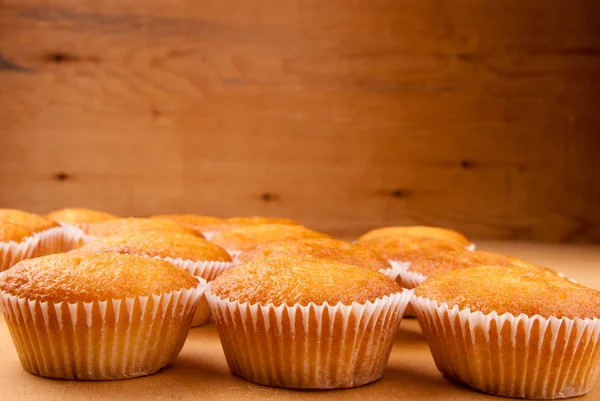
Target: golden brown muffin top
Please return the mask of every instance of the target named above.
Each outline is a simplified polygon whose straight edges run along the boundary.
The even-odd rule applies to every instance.
[[[33,235],[32,231],[25,228],[11,223],[5,222],[0,222],[0,242],[8,242],[12,241],[17,242],[21,242],[25,238]]]
[[[120,299],[127,297],[143,296],[193,288],[198,285],[198,280],[189,274],[186,270],[164,261],[147,257],[114,253],[89,253],[69,252],[25,260],[18,263],[10,269],[0,273],[0,289],[11,295],[42,301],[90,302],[95,300]]]
[[[396,226],[392,227],[384,227],[370,231],[359,238],[357,242],[364,240],[369,240],[384,237],[407,237],[428,238],[437,239],[465,247],[469,245],[470,241],[462,234],[453,230],[439,227],[421,226]]]
[[[436,238],[411,236],[399,237],[383,236],[376,238],[359,239],[356,243],[371,249],[379,254],[386,259],[405,262],[411,261],[423,255],[427,255],[464,250],[464,246]]]
[[[109,220],[116,219],[119,217],[105,212],[83,208],[65,208],[53,211],[45,216],[46,217],[57,222],[75,225],[93,223]]]
[[[0,225],[9,225],[21,227],[23,230],[12,227],[2,229],[3,237],[6,235],[6,241],[18,241],[23,238],[24,229],[30,233],[26,236],[55,227],[60,226],[56,222],[39,215],[14,209],[0,209]],[[10,236],[14,234],[14,238]]]
[[[86,234],[97,237],[105,237],[119,233],[139,231],[165,231],[185,233],[202,236],[194,230],[183,226],[171,220],[155,218],[138,218],[130,217],[128,218],[123,218],[94,223],[89,225],[86,230]]]
[[[311,257],[333,261],[362,267],[377,271],[390,268],[391,266],[389,262],[375,252],[362,246],[330,238],[318,238],[314,239],[306,239],[272,242],[258,245],[255,249],[244,251],[238,258],[239,262],[244,263],[258,258],[283,256],[292,257]]]
[[[281,218],[256,216],[250,216],[246,217],[234,217],[222,219],[218,222],[206,227],[206,231],[211,231],[216,233],[228,231],[240,228],[261,225],[273,224],[286,225],[300,225],[300,223],[294,220]]]
[[[395,281],[380,273],[367,269],[337,262],[311,258],[274,257],[250,262],[226,271],[212,282],[211,292],[220,297],[241,302],[281,305],[285,303],[290,306],[296,304],[307,305],[311,302],[320,305],[326,302],[333,306],[339,302],[348,305],[353,302],[364,303],[402,290]]]
[[[427,249],[423,249],[421,253],[415,253],[411,255],[411,259],[405,261],[411,261],[410,270],[431,277],[442,272],[462,268],[476,267],[484,265],[499,266],[512,266],[517,259],[513,259],[501,254],[479,251],[469,251],[462,249],[436,252],[432,252]]]
[[[227,250],[245,250],[252,249],[260,244],[278,241],[314,238],[328,238],[328,235],[312,230],[302,226],[292,225],[270,224],[241,227],[234,230],[219,233],[210,240],[216,244]]]
[[[113,252],[165,258],[170,257],[175,259],[180,258],[184,260],[199,261],[219,261],[230,262],[231,258],[225,250],[199,237],[190,234],[165,231],[141,231],[136,232],[127,232],[116,234],[93,241],[78,249],[79,252]]]
[[[551,317],[584,318],[600,317],[600,292],[574,283],[557,275],[548,274],[542,270],[518,266],[480,266],[469,268],[447,271],[427,280],[417,288],[415,295],[437,301],[438,306],[445,302],[451,307],[457,304],[460,309],[470,308],[472,312],[479,311],[486,314],[496,311],[499,315],[508,312],[516,316],[524,314],[530,317],[537,314],[545,318]]]
[[[159,218],[171,220],[181,225],[195,230],[200,233],[205,232],[211,231],[215,228],[223,224],[224,220],[220,218],[215,217],[198,215],[194,214],[166,214],[162,215],[156,215],[151,217],[155,218]]]

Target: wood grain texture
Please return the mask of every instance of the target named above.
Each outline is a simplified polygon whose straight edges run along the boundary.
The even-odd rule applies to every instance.
[[[93,207],[128,216],[177,211],[217,215],[263,214],[287,216],[338,235],[354,236],[375,226],[394,224],[437,224],[457,228],[472,236],[557,241],[600,241],[600,116],[597,105],[600,100],[600,2],[590,0],[568,2],[467,0],[245,1],[165,1],[0,0],[0,136],[3,151],[0,160],[0,205],[41,212],[68,205]]]

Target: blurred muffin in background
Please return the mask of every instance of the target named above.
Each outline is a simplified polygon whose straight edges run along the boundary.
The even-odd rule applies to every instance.
[[[87,229],[90,224],[119,218],[116,216],[105,212],[83,208],[64,208],[62,209],[53,211],[47,214],[46,217],[61,224],[64,230],[65,242],[66,250],[71,250],[80,247],[83,243],[83,238]]]

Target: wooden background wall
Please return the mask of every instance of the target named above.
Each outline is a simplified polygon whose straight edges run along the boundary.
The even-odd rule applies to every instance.
[[[551,2],[544,0],[324,0],[310,1],[266,0],[137,0],[0,0],[0,207],[17,207],[42,212],[66,205],[84,205],[127,215],[174,211],[221,215],[254,214],[290,216],[335,234],[354,235],[378,225],[404,223],[440,224],[457,228],[474,236],[559,241],[600,241],[600,1]]]

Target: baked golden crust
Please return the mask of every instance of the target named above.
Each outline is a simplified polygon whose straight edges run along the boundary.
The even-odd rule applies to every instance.
[[[250,262],[224,272],[212,282],[211,292],[220,297],[242,302],[280,305],[284,303],[291,306],[295,304],[308,305],[311,301],[319,305],[325,302],[334,305],[339,302],[348,305],[353,302],[364,303],[401,291],[401,287],[388,277],[380,273],[367,269],[337,262],[308,258],[273,257]]]
[[[31,235],[60,225],[56,222],[39,215],[14,209],[0,209],[0,225],[11,224],[14,226],[18,226],[25,230],[29,231]],[[15,235],[14,240],[16,241],[24,237],[20,237],[24,231],[12,228],[8,228],[3,231],[7,234],[2,234],[8,236]]]
[[[223,219],[205,227],[205,231],[209,231],[216,234],[222,232],[233,230],[240,228],[253,226],[270,224],[289,225],[300,225],[300,223],[294,220],[281,218],[256,216],[250,216],[246,217],[234,217]]]
[[[53,211],[46,215],[47,218],[60,223],[64,223],[74,225],[76,226],[81,224],[85,225],[90,223],[94,223],[108,220],[117,219],[118,217],[105,212],[83,208],[64,208],[62,209]]]
[[[401,238],[406,237],[429,238],[436,239],[465,247],[469,245],[470,241],[462,234],[453,230],[439,227],[421,226],[395,226],[393,227],[385,227],[376,229],[368,232],[359,238],[357,242],[365,241],[378,238],[387,237],[397,237]]]
[[[69,252],[25,260],[20,262],[7,271],[0,273],[0,289],[11,295],[42,301],[61,302],[90,302],[95,300],[120,299],[127,297],[143,296],[193,288],[198,285],[198,280],[183,269],[164,261],[142,256],[113,253],[89,253]]]
[[[193,229],[198,232],[202,233],[203,232],[213,231],[217,227],[219,227],[223,224],[224,220],[220,218],[209,216],[205,216],[193,214],[166,214],[162,215],[156,215],[151,217],[171,220],[183,226]]]
[[[413,257],[405,261],[411,262],[409,270],[431,277],[443,272],[456,269],[474,267],[485,265],[496,266],[512,266],[519,259],[513,258],[513,259],[501,254],[478,251],[469,251],[462,249],[438,252],[432,252],[427,249],[422,249],[420,253],[415,253],[409,256]]]
[[[8,242],[12,241],[17,242],[21,242],[25,238],[34,234],[31,231],[25,228],[11,223],[5,222],[0,222],[0,242]]]
[[[140,232],[126,232],[113,235],[91,242],[78,249],[79,252],[114,252],[164,258],[168,257],[194,261],[219,261],[230,262],[231,258],[225,250],[199,237],[184,233],[164,231],[142,231]]]
[[[90,224],[86,229],[86,234],[97,237],[106,237],[112,235],[126,232],[143,231],[164,231],[177,232],[191,234],[201,237],[201,234],[192,229],[183,226],[171,220],[155,218],[136,218],[131,217],[104,221]]]
[[[414,260],[424,254],[426,255],[464,250],[464,246],[451,242],[436,238],[412,236],[397,237],[391,236],[383,236],[375,238],[363,238],[356,241],[356,243],[373,250],[386,259],[405,262]]]
[[[539,315],[545,318],[551,317],[586,318],[600,317],[600,292],[580,285],[554,274],[548,274],[545,270],[519,266],[480,266],[454,270],[442,273],[427,280],[417,288],[415,295],[437,301],[438,306],[445,302],[451,307],[457,304],[460,309],[470,308],[472,312],[479,311],[486,314],[496,311],[499,315],[508,312],[516,316],[523,314],[530,316]]]
[[[347,242],[330,238],[318,238],[316,239],[305,239],[273,242],[264,244],[259,244],[256,248],[242,252],[238,257],[239,262],[244,263],[258,258],[283,256],[292,257],[311,257],[333,261],[362,267],[377,271],[390,268],[391,266],[387,260],[368,248],[355,244],[351,244]]]
[[[279,241],[299,239],[318,238],[330,238],[326,234],[315,231],[302,226],[294,225],[270,224],[247,226],[220,233],[214,236],[210,241],[225,249],[233,251],[240,251],[252,249],[260,244]]]

